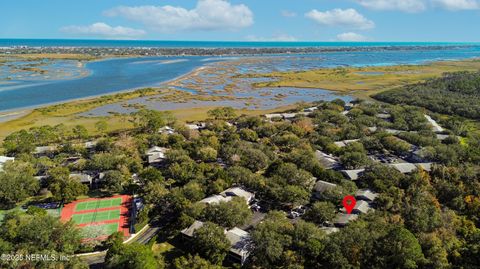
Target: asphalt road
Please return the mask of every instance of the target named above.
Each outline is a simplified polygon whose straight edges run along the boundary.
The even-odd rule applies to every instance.
[[[157,226],[153,226],[155,227],[150,227],[148,228],[142,233],[133,239],[132,241],[128,242],[128,244],[136,242],[142,244],[146,244],[159,232],[161,228]],[[81,256],[81,259],[87,263],[90,267],[91,268],[103,268],[103,264],[105,261],[106,251],[101,253],[85,256]]]

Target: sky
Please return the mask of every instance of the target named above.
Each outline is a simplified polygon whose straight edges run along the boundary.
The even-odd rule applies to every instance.
[[[364,41],[381,42],[385,41],[414,42],[480,42],[480,0],[122,0],[16,0],[0,2],[0,38],[107,39],[218,41]]]

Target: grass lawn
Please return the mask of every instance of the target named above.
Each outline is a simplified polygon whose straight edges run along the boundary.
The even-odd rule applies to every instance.
[[[82,227],[82,232],[84,236],[84,238],[95,238],[101,236],[107,236],[112,234],[118,231],[119,225],[118,223],[109,223],[111,224],[95,225],[91,225]]]
[[[113,199],[107,199],[97,200],[91,201],[81,202],[77,204],[76,205],[75,211],[91,210],[96,209],[120,206],[122,202],[122,198],[115,198]]]
[[[120,210],[110,210],[108,211],[98,212],[94,212],[82,214],[74,214],[72,217],[73,221],[77,224],[81,224],[94,222],[98,222],[108,220],[115,220],[120,218]]]

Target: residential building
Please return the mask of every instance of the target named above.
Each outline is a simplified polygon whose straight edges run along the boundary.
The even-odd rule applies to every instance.
[[[354,221],[359,218],[357,214],[348,214],[338,213],[336,217],[333,222],[335,226],[341,228],[346,226],[349,222]]]
[[[365,201],[361,200],[360,200],[358,201],[357,201],[352,211],[353,214],[365,214],[369,212],[372,208],[371,208],[369,203]]]
[[[320,163],[325,169],[335,169],[340,167],[341,165],[337,158],[331,155],[330,155],[318,150],[316,150],[315,155],[317,159]]]
[[[362,173],[364,173],[365,169],[356,169],[354,170],[341,170],[342,174],[349,179],[353,181],[357,180]]]
[[[359,189],[355,194],[356,199],[359,200],[369,202],[373,202],[379,195],[369,189]]]
[[[45,155],[56,151],[57,150],[57,146],[39,146],[41,147],[36,147],[34,151],[34,154],[39,155]]]
[[[205,224],[201,221],[199,221],[195,220],[193,224],[187,228],[186,228],[181,231],[182,236],[183,236],[188,239],[192,238],[195,231],[203,226]]]
[[[87,185],[91,186],[93,182],[93,177],[87,174],[79,173],[72,173],[71,175],[70,173],[70,178],[74,178],[78,179],[81,183],[85,184],[89,184]]]
[[[253,246],[250,234],[243,230],[235,227],[232,229],[227,231],[225,235],[230,242],[231,246],[228,257],[233,261],[241,264],[242,265],[245,263],[250,254],[253,249]]]
[[[400,173],[405,174],[411,173],[417,170],[417,166],[415,164],[411,163],[399,163],[395,164],[390,164],[388,165],[394,168],[400,172]]]
[[[318,181],[317,181],[314,187],[314,192],[313,194],[314,198],[319,199],[321,199],[324,193],[329,190],[335,189],[338,186],[335,184],[320,180]]]
[[[359,139],[353,139],[349,140],[346,140],[334,142],[334,144],[338,147],[344,147],[349,144],[355,142],[359,141]]]
[[[226,198],[234,196],[243,197],[246,201],[248,205],[251,202],[255,195],[252,193],[247,191],[240,187],[232,187],[220,193],[220,195]]]
[[[163,162],[165,159],[165,155],[168,150],[167,148],[155,146],[147,150],[145,154],[147,155],[149,165],[150,164],[157,164]]]

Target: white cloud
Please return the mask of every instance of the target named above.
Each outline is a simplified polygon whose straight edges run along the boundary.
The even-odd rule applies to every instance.
[[[448,10],[452,11],[467,10],[471,10],[480,9],[480,5],[479,0],[354,0],[354,1],[367,8],[375,10],[397,10],[411,13],[420,12],[425,10],[430,7],[437,7]]]
[[[480,4],[478,1],[474,0],[433,0],[433,4],[445,9],[453,11],[464,10],[471,10],[480,9]]]
[[[298,41],[298,39],[292,36],[285,34],[276,34],[278,35],[274,35],[271,37],[260,37],[253,35],[248,36],[247,35],[246,40],[250,41],[267,42],[283,41],[287,42]]]
[[[352,32],[348,32],[346,33],[338,34],[336,37],[338,41],[345,41],[356,42],[367,41],[368,39],[368,38],[360,34],[359,34]]]
[[[335,9],[323,12],[322,12],[315,9],[305,14],[305,16],[311,19],[320,24],[330,26],[339,26],[351,28],[362,29],[367,29],[374,28],[375,26],[374,22],[365,18],[362,14],[358,13],[355,9]]]
[[[143,30],[120,26],[113,27],[105,23],[101,22],[97,22],[90,25],[82,26],[73,25],[69,26],[62,27],[60,30],[63,32],[70,34],[74,34],[94,36],[98,36],[114,38],[133,38],[145,35],[147,33]]]
[[[398,10],[411,13],[419,12],[425,10],[427,7],[425,0],[354,0],[359,4],[367,8],[377,10]]]
[[[282,16],[285,17],[296,17],[297,15],[297,13],[290,11],[286,10],[282,10],[281,13]]]
[[[108,16],[121,16],[133,21],[137,21],[154,30],[161,32],[172,32],[182,30],[211,31],[212,30],[233,30],[247,27],[253,25],[254,21],[252,11],[244,4],[234,5],[225,0],[199,0],[195,8],[189,10],[182,7],[176,7],[168,5],[164,6],[120,6],[107,11],[104,14]]]

